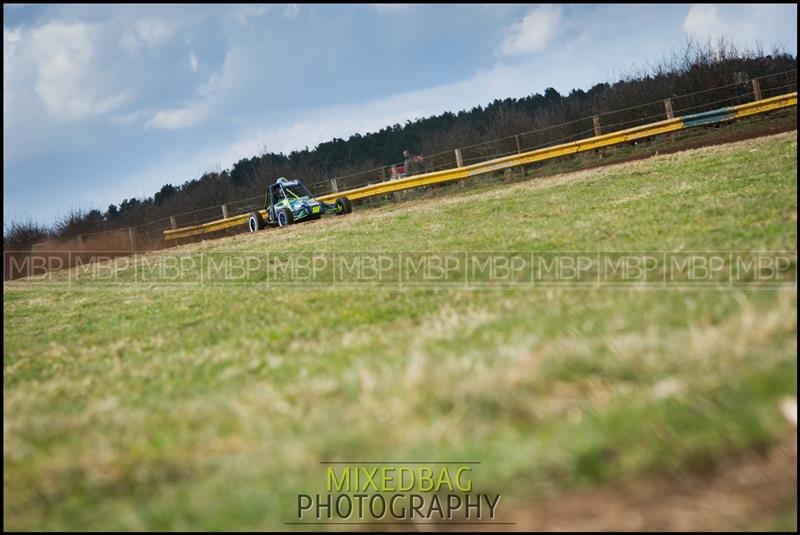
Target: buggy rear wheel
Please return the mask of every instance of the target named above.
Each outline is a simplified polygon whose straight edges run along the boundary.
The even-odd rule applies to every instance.
[[[264,228],[265,224],[260,212],[254,211],[249,214],[248,222],[248,226],[249,232],[253,233],[258,231]]]

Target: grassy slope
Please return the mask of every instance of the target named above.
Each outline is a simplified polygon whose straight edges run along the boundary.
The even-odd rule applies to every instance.
[[[315,292],[286,289],[160,287],[152,286],[38,288],[12,282],[4,288],[4,502],[6,529],[138,528],[279,528],[292,519],[297,494],[323,491],[322,459],[477,459],[476,487],[512,498],[543,496],[653,470],[692,471],[723,454],[778,440],[787,430],[777,405],[786,395],[796,395],[796,291],[628,290],[330,290]],[[472,189],[425,202],[390,206],[311,224],[182,247],[182,251],[391,251],[796,250],[796,133],[515,185],[506,190]]]

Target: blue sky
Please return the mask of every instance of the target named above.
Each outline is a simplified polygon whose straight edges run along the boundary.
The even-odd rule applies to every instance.
[[[526,96],[551,86],[563,92],[613,80],[633,66],[656,61],[692,36],[702,39],[726,36],[739,46],[779,46],[797,55],[797,5],[663,5],[645,6],[597,5],[295,5],[20,5],[4,5],[3,159],[4,222],[29,217],[46,224],[69,208],[104,208],[127,197],[150,196],[168,181],[176,186],[209,170],[229,168],[236,160],[266,151],[285,152],[423,116],[469,108],[499,98]]]

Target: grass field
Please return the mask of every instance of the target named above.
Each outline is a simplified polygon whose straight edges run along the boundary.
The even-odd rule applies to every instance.
[[[797,394],[796,289],[633,289],[578,287],[530,289],[395,288],[301,289],[229,284],[47,284],[17,281],[4,285],[4,528],[11,529],[285,529],[294,516],[297,494],[324,490],[323,459],[479,459],[474,480],[484,491],[502,493],[501,517],[537,501],[661,474],[701,475],[732,455],[765,450],[796,432],[779,407]],[[792,133],[511,185],[506,189],[474,187],[417,203],[405,202],[282,229],[182,246],[184,255],[282,251],[517,251],[795,251],[797,238],[797,140]],[[775,495],[776,506],[716,527],[797,527],[792,496]],[[120,273],[120,280],[133,279],[134,267]]]

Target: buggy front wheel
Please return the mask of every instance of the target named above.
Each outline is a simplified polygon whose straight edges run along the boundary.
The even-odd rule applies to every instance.
[[[336,206],[336,215],[342,215],[347,214],[352,212],[352,208],[349,199],[345,197],[337,198],[335,202]]]
[[[277,214],[277,221],[279,227],[285,227],[293,223],[293,215],[291,211],[286,208],[282,208],[284,209],[279,210]]]

